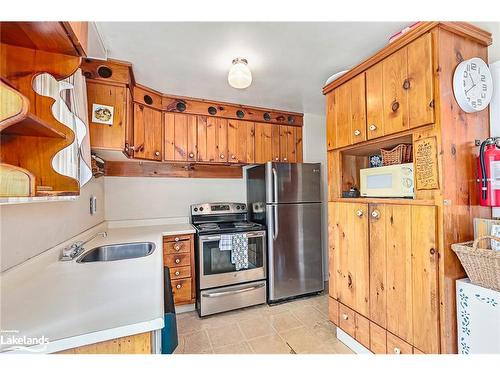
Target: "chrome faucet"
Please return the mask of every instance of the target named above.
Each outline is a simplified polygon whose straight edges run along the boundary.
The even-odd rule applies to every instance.
[[[75,243],[64,248],[62,251],[60,259],[62,261],[68,261],[72,260],[80,255],[85,250],[83,246],[94,239],[99,236],[102,236],[103,238],[107,237],[107,232],[105,231],[97,233],[85,241],[81,241],[75,242]]]

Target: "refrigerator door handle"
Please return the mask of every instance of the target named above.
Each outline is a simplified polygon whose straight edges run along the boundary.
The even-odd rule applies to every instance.
[[[276,169],[273,166],[272,170],[273,178],[273,198],[272,202],[277,203],[278,203],[277,198],[278,200],[278,178]]]
[[[278,223],[278,205],[274,205],[273,208],[273,240],[276,240],[278,236],[279,232]]]

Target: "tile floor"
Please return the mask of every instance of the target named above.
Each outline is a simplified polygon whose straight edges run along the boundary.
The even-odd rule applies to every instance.
[[[261,305],[207,317],[200,319],[196,312],[188,312],[177,315],[179,342],[175,354],[319,354],[351,354],[351,350],[337,340],[334,325],[328,321],[328,295],[323,295],[305,298],[273,306]]]

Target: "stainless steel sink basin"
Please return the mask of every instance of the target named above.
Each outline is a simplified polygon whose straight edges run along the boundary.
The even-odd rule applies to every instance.
[[[155,244],[151,242],[139,242],[135,243],[130,243],[109,245],[97,247],[85,253],[82,257],[77,260],[78,263],[115,261],[118,260],[138,258],[147,256],[153,253],[155,249]]]

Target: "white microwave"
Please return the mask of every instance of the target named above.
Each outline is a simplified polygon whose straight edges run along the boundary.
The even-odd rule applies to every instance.
[[[364,197],[406,197],[414,198],[414,182],[413,163],[408,163],[406,164],[402,164],[371,168],[361,169],[360,172],[360,195]]]

